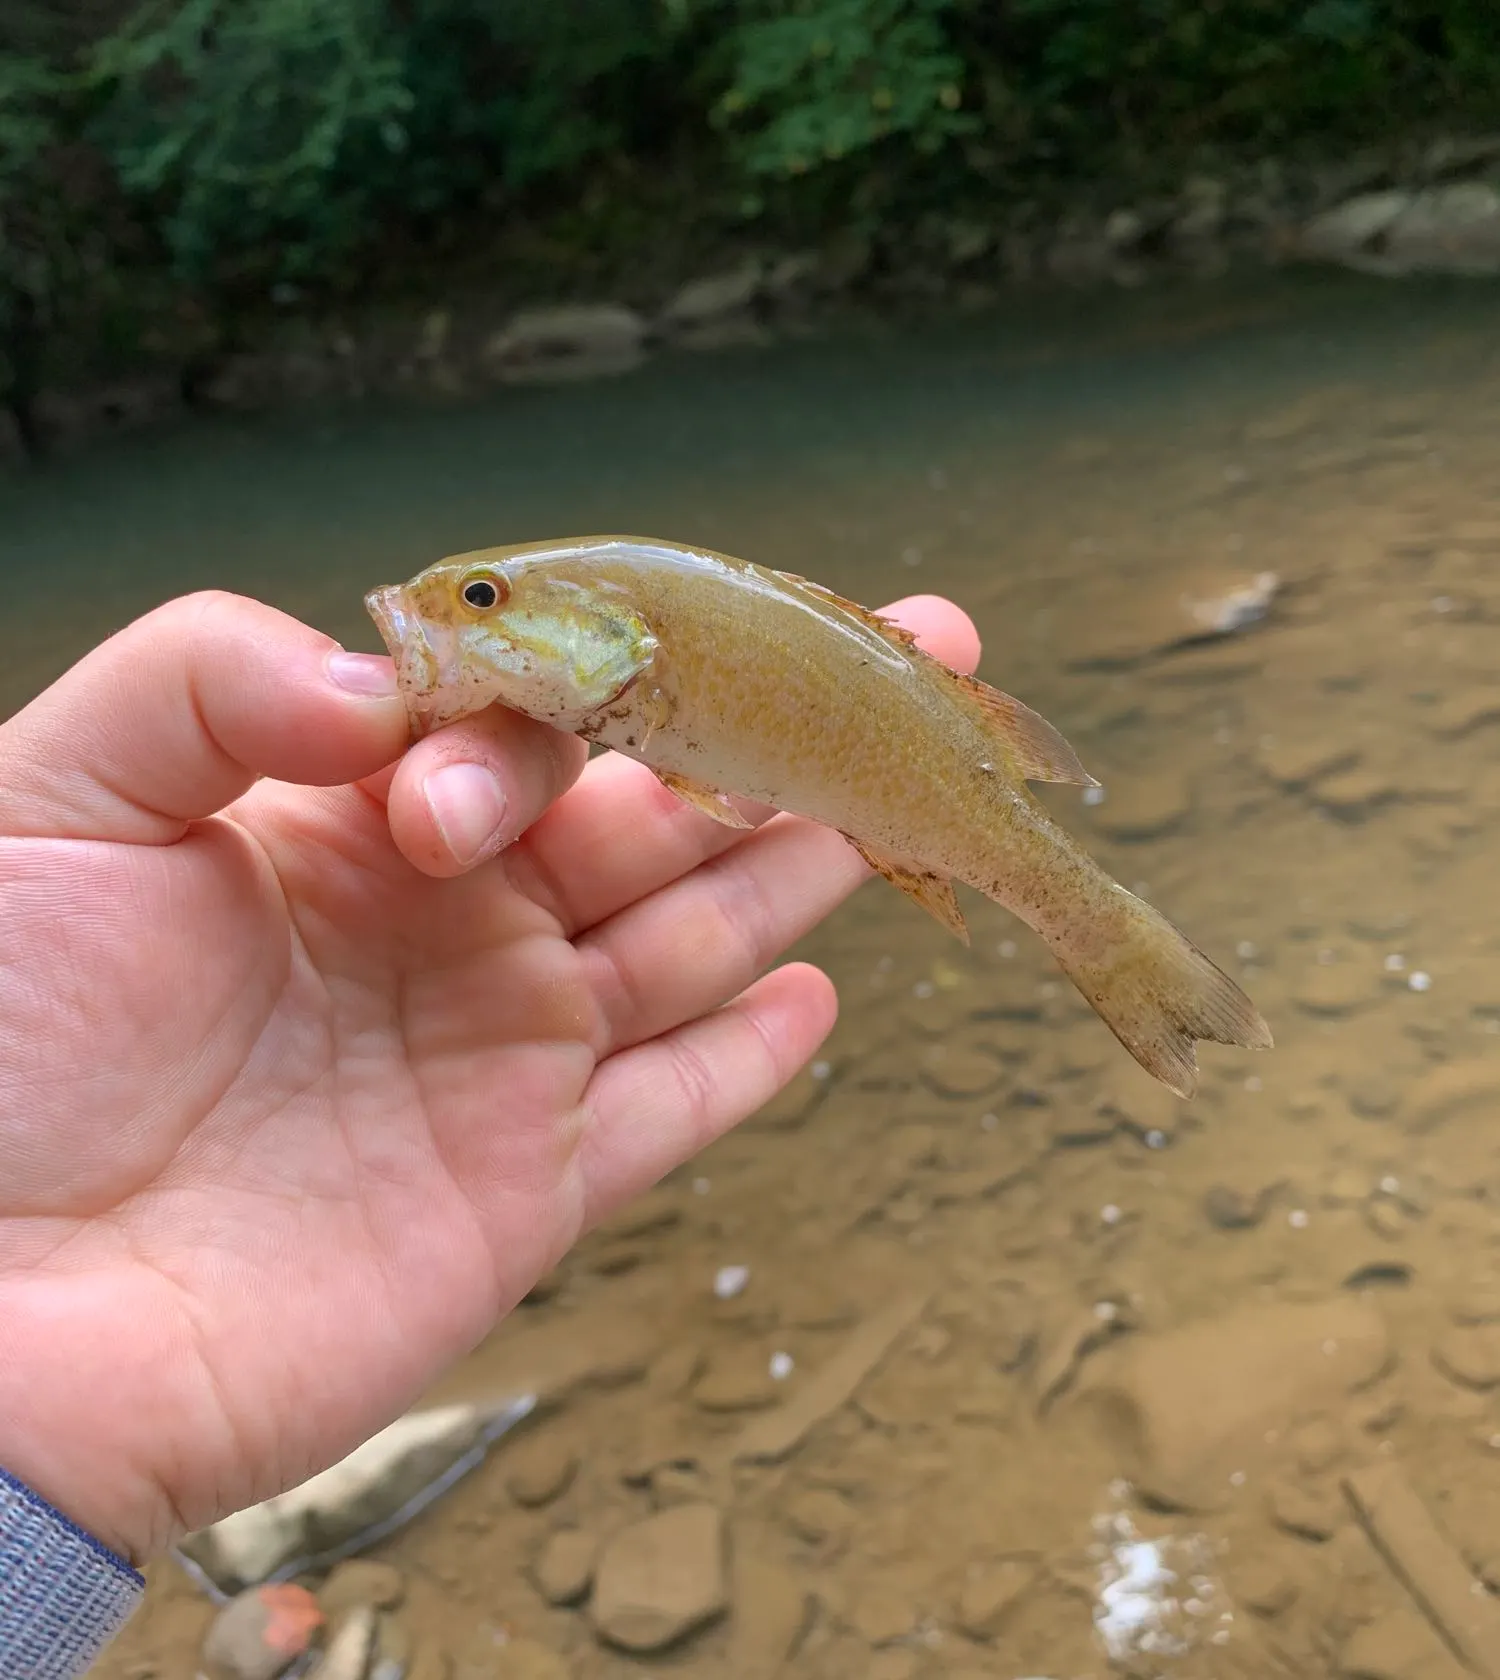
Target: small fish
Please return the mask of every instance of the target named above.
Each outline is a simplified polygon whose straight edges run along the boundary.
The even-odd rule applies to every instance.
[[[968,943],[952,881],[959,880],[1006,907],[1042,937],[1065,973],[1141,1066],[1181,1097],[1197,1089],[1197,1040],[1269,1049],[1272,1034],[1244,992],[1156,911],[1115,882],[1041,809],[1027,781],[1097,786],[1058,731],[1019,701],[926,655],[908,631],[806,579],[702,549],[629,536],[599,536],[476,551],[439,561],[404,584],[372,589],[365,602],[393,658],[416,738],[496,703],[645,763],[685,804],[730,827],[748,827],[730,799],[734,795],[838,829],[867,863]]]

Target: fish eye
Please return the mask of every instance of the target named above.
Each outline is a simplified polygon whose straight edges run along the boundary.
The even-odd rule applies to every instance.
[[[498,605],[510,592],[504,578],[489,572],[471,576],[462,586],[461,594],[464,602],[476,611],[487,611]]]

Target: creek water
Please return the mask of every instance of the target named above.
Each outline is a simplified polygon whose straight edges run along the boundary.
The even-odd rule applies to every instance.
[[[1268,1056],[1202,1048],[1203,1092],[1184,1106],[1144,1078],[1011,918],[967,893],[968,950],[882,882],[869,884],[802,947],[838,981],[843,1016],[819,1062],[784,1096],[587,1241],[438,1393],[490,1393],[561,1349],[582,1373],[567,1400],[381,1551],[406,1584],[391,1631],[415,1680],[493,1675],[970,1676],[1500,1674],[1500,1567],[1500,753],[1500,316],[1495,289],[1298,276],[1024,304],[958,321],[848,330],[771,349],[671,357],[600,384],[508,390],[474,403],[227,420],[118,441],[0,482],[0,553],[6,590],[0,714],[20,704],[107,631],[167,595],[211,584],[262,596],[357,646],[377,647],[361,593],[460,548],[611,529],[702,543],[808,575],[873,606],[914,591],[944,592],[971,612],[985,640],[981,674],[1042,710],[1104,784],[1098,803],[1052,788],[1046,802],[1121,881],[1140,888],[1249,988],[1277,1034]],[[628,1545],[633,1522],[681,1501],[711,1503],[728,1526],[727,1608],[662,1656],[630,1656],[599,1639],[587,1606],[548,1603],[535,1560],[560,1529]],[[818,1395],[831,1361],[909,1290],[917,1293],[891,1346],[781,1461],[725,1464],[725,1447],[768,1409]],[[100,1676],[191,1675],[210,1608],[168,1563]],[[1188,639],[1189,608],[1270,572],[1278,582],[1267,616],[1229,635]],[[544,1501],[516,1497],[515,1463],[544,1452],[571,1467]],[[1407,1585],[1425,1569],[1464,1586],[1478,1634]],[[1435,1527],[1365,1498],[1376,1470],[1412,1489]],[[714,1292],[723,1266],[748,1269],[740,1293]]]

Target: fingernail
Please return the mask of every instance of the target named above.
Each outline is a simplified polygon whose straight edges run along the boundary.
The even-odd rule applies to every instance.
[[[466,868],[494,848],[506,813],[506,800],[498,780],[486,769],[474,763],[453,763],[437,769],[424,779],[423,794],[435,825],[455,862]]]
[[[325,661],[326,674],[333,684],[347,692],[363,697],[392,697],[397,693],[394,666],[389,658],[372,654],[332,650]]]

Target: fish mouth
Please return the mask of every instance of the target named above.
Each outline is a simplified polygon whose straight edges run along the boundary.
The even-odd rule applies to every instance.
[[[406,702],[413,738],[418,738],[432,729],[434,702],[439,689],[454,684],[457,672],[457,640],[452,634],[435,634],[433,626],[414,609],[404,585],[379,586],[367,593],[364,604],[393,660],[398,688]]]

